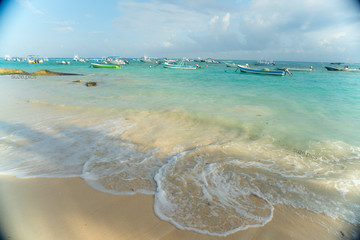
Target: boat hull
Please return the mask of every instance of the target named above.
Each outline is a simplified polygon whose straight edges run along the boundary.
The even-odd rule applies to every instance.
[[[92,67],[97,68],[112,68],[119,69],[122,67],[117,65],[113,65],[101,64],[91,63]]]
[[[325,68],[329,71],[343,71],[344,69],[332,67],[325,66]]]
[[[191,66],[181,65],[171,64],[165,63],[163,64],[165,68],[178,69],[182,69],[193,70],[199,68],[196,66]]]
[[[234,63],[225,63],[226,65],[226,67],[233,68],[237,68],[237,65]]]
[[[348,69],[344,69],[343,71],[350,72],[360,72],[360,69],[352,69],[346,68]]]
[[[309,69],[304,68],[306,69],[298,68],[276,68],[279,70],[285,70],[286,69],[290,71],[300,71],[309,72],[313,70],[312,68],[307,68]]]
[[[239,65],[237,65],[241,72],[257,74],[270,75],[279,76],[283,76],[285,75],[285,71],[276,71],[272,70],[266,71],[268,70],[262,70],[249,68],[245,66]]]

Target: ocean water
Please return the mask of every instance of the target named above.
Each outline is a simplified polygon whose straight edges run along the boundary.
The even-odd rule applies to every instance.
[[[203,68],[196,70],[184,70],[166,69],[161,66],[133,61],[121,69],[89,69],[90,63],[73,62],[69,65],[58,65],[54,59],[39,65],[22,62],[7,62],[0,60],[0,68],[15,68],[32,72],[43,69],[55,71],[85,74],[81,76],[0,76],[0,174],[8,174],[20,177],[61,177],[80,176],[95,189],[113,194],[127,194],[142,193],[155,195],[155,213],[162,219],[170,222],[180,229],[188,229],[207,234],[222,236],[250,227],[260,227],[271,221],[275,206],[282,204],[319,213],[357,225],[360,221],[360,73],[340,72],[330,72],[323,68],[324,63],[286,62],[277,62],[277,66],[300,67],[307,68],[311,65],[316,69],[311,72],[294,72],[292,77],[265,76],[236,72],[222,64],[201,64]],[[99,86],[89,88],[84,85],[85,81],[96,81]],[[242,64],[254,62],[248,61],[236,61]],[[360,68],[359,63],[350,66]]]

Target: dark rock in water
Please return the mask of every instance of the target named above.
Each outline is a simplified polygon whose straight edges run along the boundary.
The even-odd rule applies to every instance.
[[[97,82],[87,82],[86,85],[88,87],[97,86]]]

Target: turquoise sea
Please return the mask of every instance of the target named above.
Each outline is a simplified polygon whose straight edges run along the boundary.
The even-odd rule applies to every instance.
[[[89,68],[90,64],[71,61],[70,65],[58,65],[53,58],[42,64],[33,64],[0,60],[0,68],[14,68],[32,72],[43,69],[60,72],[81,73],[83,76],[0,76],[0,174],[8,174],[20,177],[62,177],[79,176],[95,189],[113,194],[127,194],[142,193],[155,195],[155,213],[162,219],[170,222],[180,229],[188,229],[207,234],[223,236],[248,227],[259,227],[271,221],[275,205],[286,205],[319,213],[357,225],[360,221],[360,73],[326,71],[325,67],[330,63],[302,62],[276,62],[276,67],[282,66],[304,68],[315,67],[313,72],[293,72],[293,76],[269,76],[241,73],[222,64],[200,63],[202,69],[192,70],[165,69],[160,65],[132,61],[121,69],[101,69]],[[86,81],[97,81],[98,87],[85,87]],[[238,63],[252,65],[255,61],[234,61]],[[347,64],[352,68],[359,68],[360,64]]]

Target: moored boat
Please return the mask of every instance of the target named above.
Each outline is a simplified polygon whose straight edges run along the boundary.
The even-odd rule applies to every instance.
[[[281,70],[270,70],[266,68],[264,69],[263,70],[250,68],[248,64],[244,65],[246,66],[242,65],[237,65],[238,69],[240,69],[241,72],[249,73],[260,74],[269,75],[280,76],[284,76],[287,72],[290,76],[292,75],[287,69]]]
[[[277,70],[286,70],[286,69],[290,71],[312,71],[313,69],[312,65],[311,67],[307,68],[297,68],[287,67],[277,68]]]
[[[352,69],[347,67],[343,69],[343,71],[350,72],[360,72],[360,68],[358,69]]]
[[[196,69],[200,68],[198,64],[197,66],[197,64],[192,66],[188,65],[176,64],[171,64],[166,62],[164,63],[163,64],[165,68],[180,69]]]
[[[59,64],[68,65],[71,63],[68,61],[62,60],[64,61],[58,61],[55,63]]]
[[[327,66],[324,67],[329,71],[344,71],[344,69],[340,68],[331,67]]]
[[[272,61],[266,60],[260,60],[256,62],[255,65],[260,66],[264,66],[275,65],[275,62],[271,60]]]
[[[209,58],[204,61],[207,63],[213,63],[218,64],[221,62],[219,61],[218,61],[213,58]]]
[[[234,63],[225,62],[226,67],[233,68],[237,68],[237,65]]]
[[[97,68],[113,68],[120,69],[121,67],[122,66],[116,65],[105,64],[91,63],[92,67]]]

